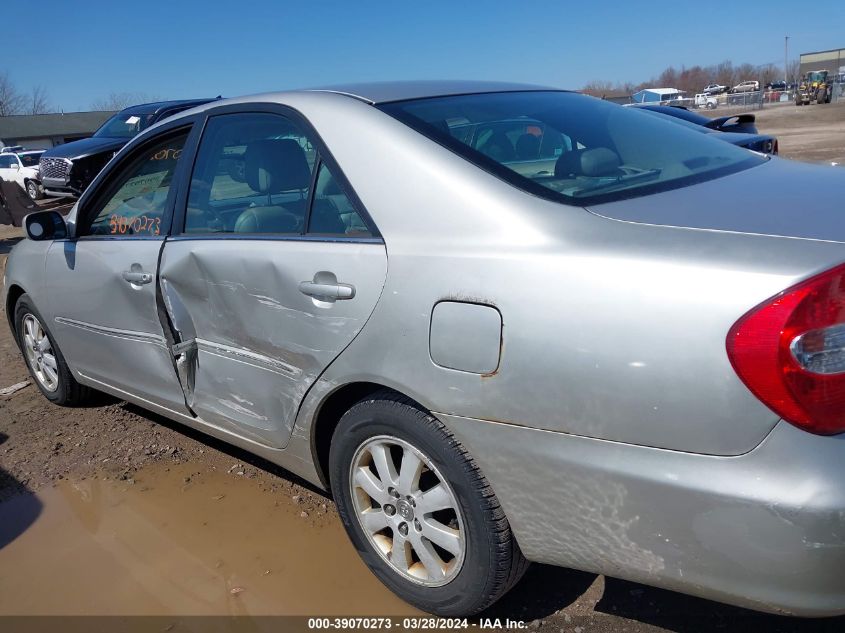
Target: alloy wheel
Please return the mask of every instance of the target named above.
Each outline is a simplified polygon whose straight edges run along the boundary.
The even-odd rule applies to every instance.
[[[55,354],[49,339],[39,320],[33,314],[26,314],[22,320],[23,330],[23,346],[26,357],[33,374],[43,389],[50,392],[56,391],[59,384],[58,368]]]
[[[395,437],[383,435],[369,439],[358,448],[352,461],[350,476],[351,495],[357,519],[369,542],[392,569],[414,583],[425,586],[442,586],[451,581],[459,572],[466,553],[466,542],[463,520],[458,501],[450,485],[427,456],[407,442]]]

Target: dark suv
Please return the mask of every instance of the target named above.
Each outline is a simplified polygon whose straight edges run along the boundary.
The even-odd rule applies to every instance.
[[[40,177],[46,196],[69,196],[78,197],[111,158],[138,133],[165,118],[187,109],[207,103],[214,99],[196,99],[150,103],[128,107],[111,117],[96,131],[92,137],[57,146],[44,152],[40,160]]]

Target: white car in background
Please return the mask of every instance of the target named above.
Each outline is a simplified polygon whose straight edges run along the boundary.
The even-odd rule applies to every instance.
[[[45,196],[39,173],[39,161],[44,150],[21,151],[9,152],[4,149],[0,154],[0,179],[9,182],[15,182],[23,189],[32,200],[38,200]]]
[[[715,83],[707,85],[702,92],[708,95],[716,95],[721,94],[729,90],[729,86],[722,85]]]

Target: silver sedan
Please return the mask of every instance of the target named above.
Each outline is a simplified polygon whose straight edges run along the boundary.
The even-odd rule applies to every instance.
[[[81,404],[93,390],[107,392],[256,453],[331,491],[351,540],[371,570],[392,590],[421,609],[446,616],[477,613],[505,594],[532,561],[602,573],[762,610],[808,615],[845,614],[845,209],[842,205],[845,172],[764,156],[631,109],[570,92],[506,84],[423,82],[294,91],[212,102],[155,125],[118,152],[66,218],[49,210],[26,217],[28,237],[11,252],[6,271],[4,305],[29,369],[45,397],[59,405]]]

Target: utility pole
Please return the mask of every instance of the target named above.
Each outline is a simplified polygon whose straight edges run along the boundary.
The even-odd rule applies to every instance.
[[[788,45],[789,35],[785,36],[784,59],[784,80],[787,85],[789,84],[788,71]]]

